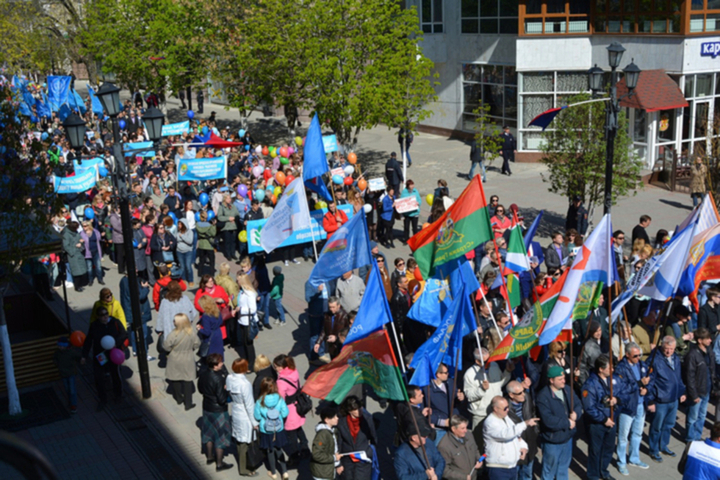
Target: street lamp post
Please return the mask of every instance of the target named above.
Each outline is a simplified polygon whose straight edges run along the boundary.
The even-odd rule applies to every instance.
[[[142,314],[140,308],[138,282],[132,242],[133,234],[131,224],[129,201],[128,176],[117,117],[121,110],[119,99],[120,88],[106,81],[98,90],[97,95],[106,113],[111,117],[113,126],[113,180],[119,205],[124,243],[127,272],[129,283],[132,317],[133,315],[132,329],[135,334],[139,374],[141,382],[142,397],[146,399],[151,397],[151,390],[148,361],[144,335],[142,327]],[[161,130],[164,117],[160,111],[155,108],[149,108],[143,118],[151,141],[156,142],[161,138]],[[81,148],[85,126],[64,123],[71,145],[75,148]],[[77,147],[73,142],[76,138],[81,140]],[[70,115],[66,122],[74,116]]]
[[[607,47],[609,63],[611,69],[610,82],[610,98],[607,103],[605,128],[606,134],[606,161],[605,184],[604,213],[609,215],[612,205],[612,184],[614,151],[615,139],[618,127],[619,100],[631,96],[638,83],[640,70],[632,61],[624,70],[628,94],[620,99],[617,96],[617,90],[618,74],[617,69],[620,64],[625,48],[617,42],[613,43]],[[588,71],[590,88],[594,94],[603,89],[603,83],[604,71],[596,65]]]

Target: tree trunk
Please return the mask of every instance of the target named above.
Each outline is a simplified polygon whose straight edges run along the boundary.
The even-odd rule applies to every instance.
[[[6,384],[8,393],[9,405],[9,414],[12,416],[19,415],[22,411],[14,373],[14,367],[12,357],[12,352],[9,337],[4,308],[4,295],[7,290],[7,286],[0,288],[0,343],[2,346],[4,369],[6,374]]]

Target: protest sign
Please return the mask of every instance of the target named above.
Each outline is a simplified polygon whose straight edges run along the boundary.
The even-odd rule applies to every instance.
[[[191,159],[180,159],[178,167],[178,180],[183,181],[200,181],[218,179],[223,179],[227,177],[227,166],[226,157]]]
[[[337,138],[334,134],[332,135],[326,135],[322,136],[324,151],[326,154],[334,152],[339,150],[337,142]]]
[[[411,212],[417,210],[419,207],[417,200],[414,196],[410,197],[407,197],[395,200],[394,205],[395,210],[400,214],[405,213]]]
[[[89,168],[75,168],[75,175],[71,177],[61,177],[53,176],[53,181],[55,193],[62,194],[77,193],[84,192],[92,188],[96,182],[97,170],[94,166]]]
[[[189,126],[189,121],[182,122],[164,125],[162,127],[162,136],[166,136],[181,135],[188,132],[190,127]]]
[[[381,177],[377,178],[371,179],[368,180],[368,187],[370,191],[381,191],[385,190],[386,186],[385,179]]]

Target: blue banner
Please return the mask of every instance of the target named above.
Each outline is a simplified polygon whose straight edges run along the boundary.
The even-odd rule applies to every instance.
[[[80,193],[91,189],[96,184],[97,169],[93,167],[89,168],[75,168],[75,176],[69,177],[61,177],[53,176],[54,189],[57,194]]]
[[[178,181],[201,181],[227,178],[227,164],[226,157],[190,159],[180,159],[178,167]]]
[[[154,144],[150,141],[143,142],[127,143],[123,144],[124,155],[127,156],[152,157],[155,156],[155,150],[153,149],[144,152],[140,152],[136,153],[133,151],[137,150],[150,149]]]
[[[52,111],[58,111],[61,105],[68,103],[68,99],[70,92],[71,76],[47,76],[48,98]]]
[[[92,111],[96,114],[100,116],[104,115],[103,107],[100,101],[97,97],[94,90],[88,85],[88,90],[91,101]]]
[[[189,121],[182,122],[164,125],[162,127],[162,136],[181,135],[188,132],[190,127],[189,125]]]
[[[322,226],[322,217],[327,213],[327,209],[310,211],[312,230],[309,228],[295,231],[284,241],[276,248],[311,242],[314,234],[315,241],[325,240],[328,236]],[[267,219],[256,220],[248,221],[247,227],[248,249],[248,253],[252,254],[260,251],[264,251],[260,243],[260,233],[267,220]],[[351,205],[342,205],[337,207],[346,213],[349,220],[353,214],[353,209]]]
[[[73,160],[73,162],[75,169],[82,169],[90,167],[103,166],[104,164],[104,159],[100,157],[96,157],[91,159],[82,159],[82,164],[78,164],[78,160]]]
[[[322,140],[325,154],[328,154],[339,150],[338,144],[337,142],[337,138],[335,134],[329,135],[322,136]]]

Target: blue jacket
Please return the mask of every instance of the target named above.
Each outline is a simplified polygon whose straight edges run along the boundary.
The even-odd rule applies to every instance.
[[[268,433],[265,429],[265,424],[267,417],[268,410],[273,408],[277,409],[283,421],[283,428],[284,426],[284,421],[287,417],[289,412],[285,401],[276,393],[265,395],[264,401],[265,405],[263,405],[263,400],[259,399],[255,402],[254,417],[259,423],[259,430],[263,433]]]
[[[582,387],[582,399],[584,412],[586,417],[590,423],[603,424],[610,416],[610,408],[603,405],[602,398],[610,396],[610,392],[609,383],[603,382],[595,372],[592,372],[587,380]],[[613,396],[617,398],[618,402],[617,406],[613,410],[613,419],[615,422],[623,405],[627,403],[627,391],[623,392],[624,381],[614,374],[612,377],[613,385]]]
[[[665,356],[660,352],[654,355],[653,361],[650,367],[652,371],[646,402],[650,405],[657,403],[671,403],[676,401],[685,394],[686,389],[682,379],[680,358],[673,353],[672,360],[675,369],[671,368]]]
[[[422,452],[416,453],[408,443],[404,442],[395,452],[394,463],[397,478],[404,480],[427,480],[425,461]],[[438,478],[442,478],[445,466],[445,461],[438,451],[434,442],[430,440],[425,442],[425,449],[432,468],[433,468]]]
[[[640,387],[634,376],[630,363],[625,356],[615,367],[614,374],[622,380],[623,391],[626,392],[627,401],[620,407],[621,413],[634,416],[637,411],[638,404],[641,399],[640,394]],[[638,364],[640,379],[649,375],[649,369],[645,363],[641,361]]]
[[[720,456],[720,443],[713,442],[709,438],[704,441],[695,441],[688,444],[678,465],[678,470],[683,476],[683,480],[717,480],[720,476],[720,464],[717,460]],[[711,459],[715,459],[714,463]]]
[[[425,398],[426,406],[430,407],[432,411],[430,419],[430,422],[438,428],[438,424],[440,420],[447,420],[449,417],[450,406],[452,395],[452,384],[445,382],[446,393],[442,391],[434,382],[429,382],[430,392],[429,398]],[[455,414],[459,414],[457,407],[460,402],[456,401],[454,405],[453,412]]]
[[[535,401],[537,414],[540,419],[540,437],[542,442],[554,444],[563,444],[575,436],[576,428],[570,429],[569,416],[571,411],[570,406],[570,395],[573,395],[573,409],[577,416],[578,421],[582,413],[582,407],[581,402],[577,395],[567,385],[563,388],[564,396],[564,401],[560,400],[552,391],[549,385],[540,390]]]
[[[387,195],[382,200],[383,211],[381,215],[381,218],[386,221],[392,220],[394,213],[394,208],[393,206],[394,202],[394,198]]]

